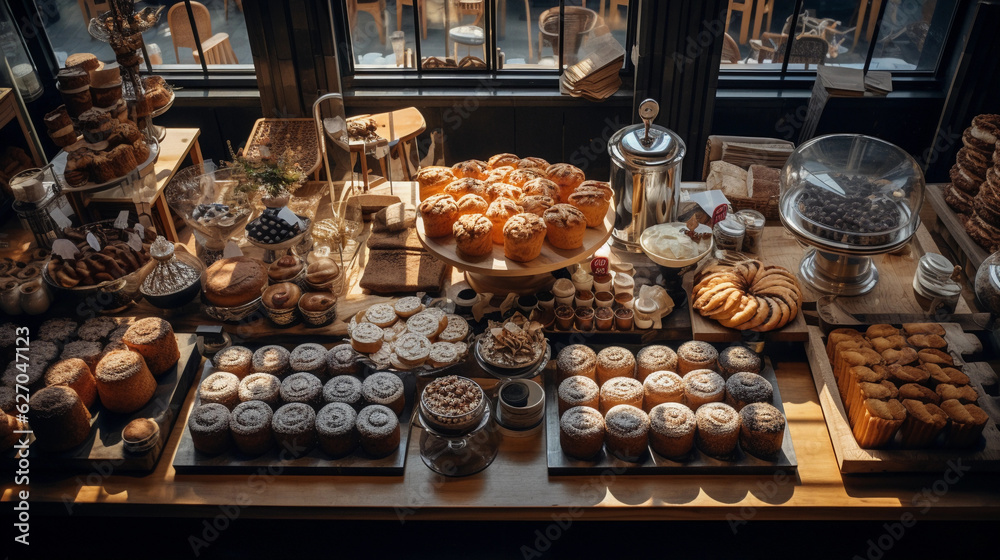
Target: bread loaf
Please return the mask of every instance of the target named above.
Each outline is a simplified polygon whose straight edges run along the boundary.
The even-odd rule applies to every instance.
[[[261,292],[267,281],[267,271],[262,262],[249,257],[242,256],[218,260],[206,270],[205,297],[210,303],[222,307],[233,307],[248,303],[261,296]]]

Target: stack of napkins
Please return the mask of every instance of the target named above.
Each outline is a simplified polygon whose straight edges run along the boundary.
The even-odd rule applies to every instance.
[[[746,169],[752,164],[756,164],[774,168],[781,168],[794,149],[794,145],[790,142],[771,142],[757,143],[735,142],[723,142],[721,160]]]
[[[587,54],[580,61],[566,69],[561,78],[560,85],[561,92],[576,97],[583,97],[592,101],[600,101],[610,96],[620,88],[622,83],[619,73],[623,65],[625,53],[624,47],[609,33],[594,37],[582,48]]]

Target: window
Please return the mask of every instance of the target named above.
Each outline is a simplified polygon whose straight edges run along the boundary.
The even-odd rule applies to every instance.
[[[146,69],[158,74],[184,73],[190,75],[253,74],[253,67],[246,24],[242,10],[242,0],[148,0],[135,2],[135,9],[162,9],[158,22],[143,34],[149,65]],[[92,37],[88,31],[90,19],[110,10],[109,0],[33,0],[57,63],[61,68],[70,54],[82,52],[95,54],[100,61],[115,62],[115,54],[108,44]]]
[[[346,0],[345,14],[350,58],[353,73],[371,73],[392,71],[402,75],[440,69],[463,69],[512,73],[518,71],[556,74],[559,67],[574,64],[586,50],[586,42],[595,35],[609,33],[624,46],[629,39],[629,0],[453,0]]]
[[[939,0],[730,0],[726,18],[726,45],[722,65],[723,72],[747,71],[780,73],[790,71],[814,70],[818,64],[822,64],[891,71],[895,75],[904,74],[929,76],[937,71],[946,37],[954,19],[958,2]],[[794,24],[796,32],[789,33]]]

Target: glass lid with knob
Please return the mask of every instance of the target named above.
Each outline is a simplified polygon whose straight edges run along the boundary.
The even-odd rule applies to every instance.
[[[919,165],[908,153],[893,144],[873,137],[851,134],[839,134],[819,137],[799,146],[788,159],[781,175],[780,217],[786,228],[807,242],[829,251],[850,254],[877,254],[891,250],[909,241],[919,225],[919,210],[923,202],[925,181]]]

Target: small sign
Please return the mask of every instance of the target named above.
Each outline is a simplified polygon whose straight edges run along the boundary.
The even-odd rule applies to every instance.
[[[114,227],[118,229],[126,229],[128,222],[128,218],[129,214],[127,210],[122,210],[119,214],[114,223]]]
[[[606,257],[595,257],[591,262],[591,271],[594,276],[598,276],[607,275],[609,270],[609,259]]]
[[[242,251],[238,245],[235,241],[229,241],[224,249],[223,254],[223,258],[230,258],[243,256]]]
[[[713,226],[717,223],[722,221],[726,219],[728,210],[728,207],[725,203],[716,207],[712,215],[712,224]]]
[[[79,252],[78,248],[70,241],[66,239],[57,239],[53,241],[52,248],[52,252],[58,255],[65,260],[74,259],[76,254]]]
[[[303,225],[300,218],[296,214],[286,207],[283,207],[278,213],[278,218],[283,220],[293,226],[298,224],[301,228]]]
[[[131,248],[138,253],[142,251],[142,241],[136,233],[130,232],[128,236],[127,242],[130,248]]]
[[[59,207],[53,207],[50,211],[50,215],[57,226],[61,229],[70,227],[72,223],[66,215],[62,211]]]
[[[135,230],[136,233],[140,239],[141,240],[145,239],[145,230],[144,226],[140,223],[136,223]]]
[[[86,238],[87,243],[91,246],[94,250],[99,252],[101,249],[99,241],[96,237],[92,232],[88,232]]]

